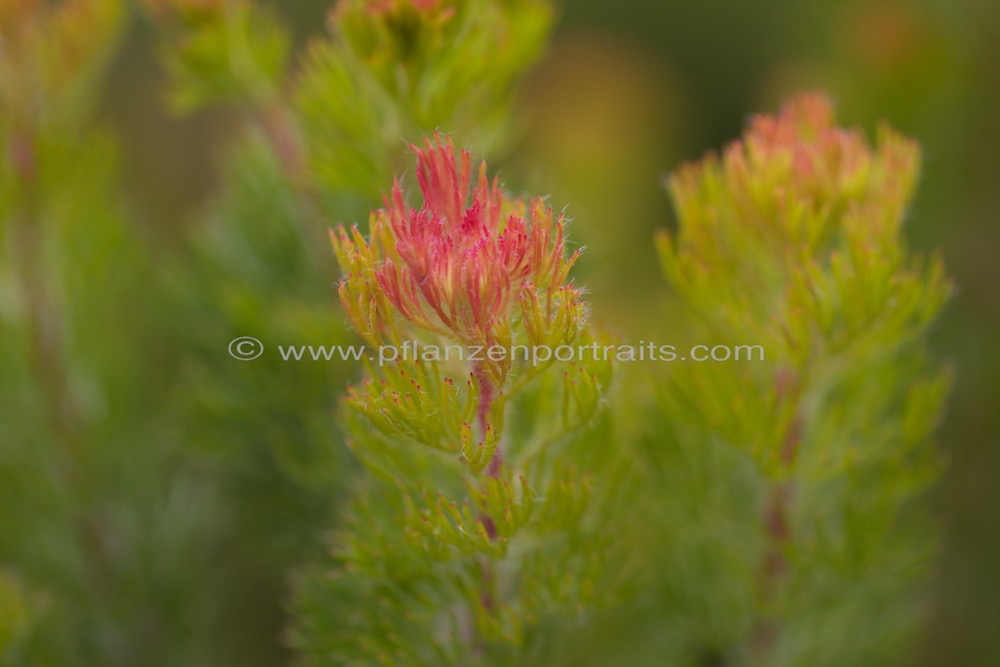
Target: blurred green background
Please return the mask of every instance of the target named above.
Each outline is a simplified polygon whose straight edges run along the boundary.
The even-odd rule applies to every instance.
[[[949,468],[931,500],[945,527],[945,546],[935,584],[935,610],[920,652],[924,665],[987,665],[1000,651],[1000,470],[1000,357],[995,346],[1000,337],[1000,263],[993,258],[1000,239],[1000,52],[1000,3],[983,0],[890,2],[879,0],[757,2],[564,0],[552,49],[522,91],[527,120],[518,147],[500,167],[510,185],[551,193],[557,208],[570,203],[574,239],[591,247],[581,265],[582,281],[591,285],[599,319],[613,319],[638,337],[652,324],[644,299],[660,288],[651,239],[654,229],[673,224],[663,181],[670,169],[737,138],[749,112],[773,110],[781,98],[799,89],[825,89],[837,102],[840,122],[872,130],[881,118],[920,141],[924,152],[923,178],[907,226],[914,247],[941,250],[957,286],[955,297],[932,335],[940,356],[956,366],[956,388],[938,440],[949,455]],[[119,135],[132,203],[162,244],[174,243],[212,197],[222,156],[233,138],[226,112],[207,112],[182,120],[166,112],[152,29],[137,19],[117,57],[101,111],[108,125]],[[321,31],[328,3],[314,0],[274,3],[303,40]]]

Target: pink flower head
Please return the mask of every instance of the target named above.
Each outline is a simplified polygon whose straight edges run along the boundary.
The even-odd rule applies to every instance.
[[[394,185],[391,197],[376,215],[376,223],[387,226],[395,246],[375,273],[378,285],[398,312],[417,325],[450,332],[465,341],[492,341],[496,328],[507,321],[512,292],[525,288],[562,285],[576,256],[564,260],[563,217],[555,217],[540,198],[528,204],[505,199],[497,180],[488,181],[485,163],[481,164],[473,186],[470,155],[464,150],[457,157],[450,140],[436,136],[434,142],[426,138],[423,148],[413,147],[417,155],[417,179],[425,202],[419,209],[406,206],[398,180]]]
[[[870,158],[870,151],[866,138],[858,131],[835,127],[833,105],[827,96],[817,93],[807,93],[795,97],[783,106],[777,115],[760,115],[753,117],[743,140],[730,146],[725,156],[726,162],[739,169],[744,163],[751,169],[762,169],[770,165],[781,165],[788,169],[791,184],[801,191],[816,195],[831,194],[853,181],[860,171],[866,169]]]
[[[714,156],[683,167],[671,177],[670,186],[682,218],[699,221],[685,226],[680,240],[702,247],[708,258],[719,249],[719,239],[749,235],[773,246],[791,243],[820,248],[831,241],[866,209],[888,211],[888,215],[874,216],[886,221],[888,233],[897,227],[920,161],[917,146],[886,127],[880,128],[874,147],[860,130],[837,128],[830,98],[818,93],[805,93],[790,99],[777,114],[754,116],[741,140],[731,143],[720,159]]]

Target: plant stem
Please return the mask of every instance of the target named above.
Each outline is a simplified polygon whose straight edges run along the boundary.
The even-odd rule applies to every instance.
[[[788,572],[786,550],[791,541],[791,532],[789,515],[795,489],[791,481],[778,481],[772,488],[765,508],[764,527],[767,545],[760,573],[759,602],[762,612],[753,633],[752,650],[764,665],[767,661],[766,656],[777,640],[780,630],[777,620],[766,613],[772,604]],[[803,425],[801,416],[796,415],[788,425],[779,453],[782,469],[789,470],[793,465],[801,444]]]

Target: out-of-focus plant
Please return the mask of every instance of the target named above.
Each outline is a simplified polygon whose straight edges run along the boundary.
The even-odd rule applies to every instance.
[[[190,651],[201,631],[205,600],[212,600],[210,582],[201,576],[213,512],[211,502],[199,502],[200,479],[176,467],[176,443],[161,393],[156,341],[149,306],[149,253],[121,203],[113,141],[94,123],[93,112],[105,67],[115,47],[122,23],[123,6],[113,0],[74,0],[63,2],[4,2],[0,11],[0,372],[0,561],[16,582],[27,618],[3,657],[5,665],[70,665],[199,664]]]
[[[234,149],[225,159],[219,192],[184,247],[151,247],[122,198],[113,142],[93,121],[93,109],[127,9],[116,0],[0,3],[0,323],[3,332],[0,437],[0,563],[17,583],[17,608],[28,611],[3,659],[11,664],[166,665],[272,664],[285,658],[278,647],[285,579],[289,566],[314,547],[337,491],[343,455],[330,410],[350,367],[327,362],[283,363],[273,351],[277,344],[346,342],[342,316],[332,309],[333,258],[321,250],[328,200],[374,203],[374,190],[351,181],[357,159],[318,170],[326,132],[354,136],[348,111],[385,102],[371,63],[352,55],[341,70],[314,54],[299,61],[276,14],[245,1],[151,0],[143,4],[161,30],[170,86],[164,97],[183,113],[221,104],[240,122]],[[346,139],[338,155],[356,151],[389,175],[408,141],[436,128],[473,134],[480,118],[504,118],[515,76],[542,47],[548,21],[529,20],[530,34],[517,32],[510,3],[481,2],[453,13],[468,26],[488,15],[496,32],[475,37],[496,45],[518,33],[521,58],[492,77],[452,72],[456,66],[484,73],[479,63],[443,56],[451,40],[428,41],[410,66],[446,78],[460,103],[416,108],[414,95],[392,94],[390,116],[407,119],[396,135],[358,145]],[[344,34],[380,24],[407,7],[359,13],[341,33],[339,12],[331,19],[331,35],[315,43],[309,52],[354,53]],[[256,335],[272,352],[254,364],[234,360],[225,351],[236,335]],[[345,109],[339,116],[307,101],[316,90]],[[529,2],[537,17],[549,16],[546,3]]]
[[[338,41],[315,44],[309,51],[296,102],[306,119],[305,134],[311,148],[310,162],[318,178],[329,186],[354,190],[376,197],[403,165],[401,137],[412,137],[441,127],[489,156],[506,150],[515,110],[511,107],[513,87],[521,73],[539,56],[553,16],[549,2],[537,0],[341,0],[330,17]]]
[[[883,126],[873,148],[860,131],[835,128],[830,101],[819,95],[803,95],[790,101],[777,116],[755,116],[743,139],[716,156],[678,170],[669,182],[680,223],[677,233],[658,236],[662,265],[673,295],[672,337],[687,344],[755,345],[766,358],[671,364],[654,375],[656,400],[645,418],[649,433],[638,450],[646,477],[645,543],[655,590],[626,636],[647,647],[632,664],[836,665],[899,664],[923,609],[920,596],[937,538],[917,499],[939,473],[940,459],[928,441],[949,382],[926,353],[925,332],[950,292],[940,262],[908,253],[900,229],[918,169],[918,146]]]
[[[597,355],[574,355],[572,362],[529,362],[533,350],[587,350],[598,345],[588,326],[581,292],[567,277],[579,251],[567,257],[563,221],[541,198],[525,202],[507,197],[487,176],[485,162],[474,175],[468,154],[439,139],[417,150],[422,206],[407,207],[400,182],[372,218],[370,238],[340,226],[331,237],[344,276],[339,291],[343,307],[372,350],[393,349],[394,364],[368,368],[368,377],[347,393],[342,418],[349,429],[351,448],[368,472],[347,509],[334,543],[332,564],[319,567],[299,585],[299,613],[294,642],[310,665],[548,664],[559,622],[577,618],[609,593],[607,561],[613,529],[605,522],[615,504],[616,450],[603,446],[611,435],[604,397],[612,379],[611,364]]]
[[[340,209],[351,203],[359,216],[380,196],[382,189],[402,167],[406,141],[441,128],[490,155],[507,150],[517,117],[512,104],[516,81],[541,54],[554,14],[547,0],[339,0],[328,15],[329,36],[313,40],[293,67],[289,52],[289,38],[265,9],[247,0],[213,1],[179,0],[145,0],[173,35],[166,49],[167,66],[172,74],[171,99],[179,109],[192,110],[214,102],[237,103],[260,123],[297,183]]]
[[[13,648],[20,639],[23,627],[26,622],[26,605],[23,594],[12,577],[7,572],[0,572],[0,659],[4,659],[13,652]]]

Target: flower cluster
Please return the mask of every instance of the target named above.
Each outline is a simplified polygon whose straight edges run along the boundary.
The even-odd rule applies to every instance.
[[[820,192],[824,190],[849,189],[858,181],[862,171],[870,157],[865,138],[859,131],[835,127],[833,110],[829,99],[821,94],[804,94],[785,105],[777,115],[756,115],[751,119],[750,126],[743,140],[735,142],[727,150],[725,158],[728,169],[746,172],[762,170],[774,163],[789,169],[792,186],[805,192]]]
[[[817,250],[830,244],[844,227],[845,218],[870,213],[874,207],[889,215],[878,215],[888,235],[896,234],[903,207],[912,189],[918,164],[917,145],[885,127],[879,131],[877,146],[873,148],[860,130],[835,127],[832,103],[825,95],[810,93],[792,98],[776,116],[755,116],[743,138],[728,146],[720,160],[714,156],[682,168],[669,182],[681,216],[700,221],[687,227],[688,232],[699,234],[686,239],[706,252],[718,244],[711,239],[752,236],[752,241],[777,246],[791,244]],[[705,260],[722,258],[706,256]]]
[[[529,342],[544,343],[553,332],[562,339],[576,329],[583,314],[579,292],[568,281],[568,274],[580,251],[565,258],[564,220],[539,198],[526,202],[506,198],[497,181],[487,179],[485,162],[473,180],[470,156],[463,150],[457,157],[451,142],[440,137],[425,141],[423,148],[413,147],[417,157],[417,177],[424,200],[420,209],[406,205],[401,184],[397,181],[383,208],[372,215],[370,241],[341,227],[332,233],[333,244],[343,270],[347,273],[339,288],[340,298],[358,331],[372,343],[397,338],[396,315],[417,328],[471,345],[510,344],[515,309]],[[557,321],[561,331],[551,331]]]
[[[331,15],[332,24],[347,29],[341,30],[358,54],[367,59],[387,65],[391,63],[410,63],[417,59],[418,54],[440,39],[442,29],[454,19],[456,8],[453,0],[342,0],[335,5]]]
[[[397,179],[382,208],[371,215],[369,239],[356,228],[331,230],[332,245],[345,276],[339,286],[339,297],[356,330],[374,347],[420,339],[432,344],[443,342],[481,349],[515,344],[559,346],[585,338],[582,296],[567,276],[580,251],[566,257],[563,216],[554,214],[541,198],[525,201],[509,198],[481,164],[475,174],[467,151],[456,152],[451,141],[438,135],[413,148],[417,158],[416,174],[423,200],[419,208],[407,205],[401,184]],[[383,431],[417,441],[430,447],[456,452],[476,470],[488,464],[493,475],[500,461],[497,453],[505,401],[516,388],[505,385],[515,360],[505,356],[481,358],[466,368],[439,362],[405,361],[348,393],[348,403]],[[597,380],[589,376],[567,391],[582,396]],[[546,369],[541,365],[524,369],[518,386]]]

